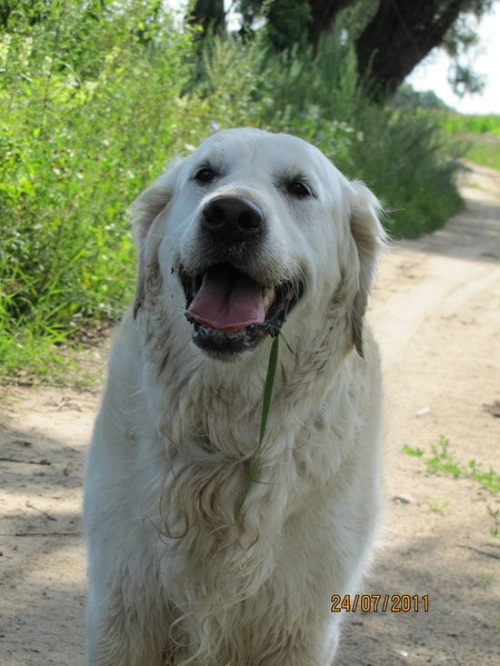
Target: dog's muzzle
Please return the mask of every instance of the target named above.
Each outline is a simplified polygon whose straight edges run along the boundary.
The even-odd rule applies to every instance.
[[[210,200],[202,209],[200,220],[201,238],[204,248],[201,262],[203,266],[191,269],[187,266],[180,265],[179,275],[186,298],[185,316],[193,326],[193,341],[211,356],[225,358],[253,348],[267,335],[277,336],[289,312],[302,296],[303,286],[299,280],[284,280],[274,284],[264,277],[260,278],[252,268],[252,257],[258,256],[258,249],[266,234],[266,223],[264,213],[257,203],[244,197],[230,196],[218,196]]]

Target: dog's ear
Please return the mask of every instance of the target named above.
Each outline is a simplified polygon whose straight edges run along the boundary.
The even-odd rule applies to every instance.
[[[161,239],[157,237],[153,243],[147,243],[148,233],[161,213],[168,205],[173,195],[182,160],[177,158],[163,174],[134,201],[130,208],[134,241],[138,249],[138,276],[133,311],[134,320],[144,300],[148,270],[152,270],[151,263],[158,260],[157,253]]]
[[[179,170],[182,163],[182,159],[176,159],[161,176],[154,181],[133,203],[130,208],[130,215],[133,227],[133,234],[135,242],[140,251],[148,231],[153,222],[168,204],[173,194]]]
[[[360,181],[349,181],[351,211],[350,216],[350,230],[355,246],[359,263],[359,282],[357,292],[354,297],[351,315],[352,319],[353,341],[356,349],[360,356],[363,356],[362,336],[363,330],[363,320],[367,305],[368,297],[375,273],[378,259],[385,244],[387,236],[379,218],[382,208],[380,203],[372,192]]]

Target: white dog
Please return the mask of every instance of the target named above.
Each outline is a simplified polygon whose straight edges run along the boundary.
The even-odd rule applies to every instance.
[[[363,319],[377,258],[384,241],[377,200],[361,182],[349,182],[314,146],[294,137],[249,129],[216,132],[186,159],[175,162],[133,205],[134,231],[140,257],[135,307],[125,317],[114,342],[107,386],[95,428],[87,466],[85,517],[89,548],[90,589],[86,664],[90,666],[324,666],[331,665],[339,637],[339,613],[331,613],[331,596],[354,594],[372,543],[379,503],[381,378],[377,348]],[[264,388],[271,346],[281,327],[288,346],[281,344],[268,420],[263,443],[258,449]]]

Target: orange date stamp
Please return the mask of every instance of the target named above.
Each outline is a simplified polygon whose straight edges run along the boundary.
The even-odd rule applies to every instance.
[[[358,611],[365,612],[389,612],[393,613],[400,612],[406,613],[411,612],[429,612],[429,595],[383,595],[372,594],[370,595],[332,595],[331,600],[331,612],[354,612]]]

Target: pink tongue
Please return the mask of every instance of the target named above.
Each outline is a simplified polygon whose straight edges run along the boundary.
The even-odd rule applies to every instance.
[[[220,267],[209,270],[205,275],[201,286],[190,306],[185,313],[188,317],[205,326],[224,331],[230,330],[239,331],[251,324],[262,324],[265,319],[265,312],[263,300],[262,287],[248,277],[228,267]]]

